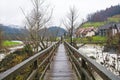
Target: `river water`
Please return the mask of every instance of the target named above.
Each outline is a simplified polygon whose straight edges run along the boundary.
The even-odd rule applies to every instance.
[[[103,49],[104,48],[97,45],[85,45],[83,46],[78,49],[80,53],[82,53],[88,56],[89,57],[93,56],[93,57],[97,59],[93,59],[98,63],[101,64],[101,61],[103,64],[104,60],[109,60],[104,63],[106,64],[102,66],[104,66],[109,70],[115,74],[118,75],[120,74],[117,72],[117,70],[120,71],[120,58],[117,62],[117,57],[120,57],[120,56],[117,56],[116,52],[110,52],[112,51],[106,52],[102,52]],[[114,66],[115,68],[114,69],[109,66]],[[115,65],[113,65],[113,63],[114,61]]]
[[[20,49],[24,47],[24,45],[19,45],[21,46],[17,46],[9,48],[8,47],[9,52],[5,53],[0,53],[0,60],[1,62],[3,58],[4,59],[6,55],[7,55],[14,52],[18,49]],[[14,42],[18,42],[22,44],[23,44],[22,41],[11,41]]]

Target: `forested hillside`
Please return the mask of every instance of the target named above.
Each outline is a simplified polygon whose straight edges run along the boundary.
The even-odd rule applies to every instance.
[[[20,26],[16,26],[15,28],[15,25],[11,25],[7,26],[7,25],[0,24],[0,28],[3,34],[3,38],[9,40],[13,39],[12,40],[16,39],[21,36],[23,36],[23,32],[24,33],[27,31],[25,29],[21,28],[18,27]]]
[[[105,10],[98,11],[94,13],[88,15],[87,19],[89,20],[87,21],[94,22],[101,22],[107,20],[108,17],[112,17],[112,16],[120,14],[120,5],[115,5],[117,6],[111,6],[110,8],[106,8]]]
[[[23,38],[28,36],[28,30],[25,29],[23,28],[16,28],[16,27],[12,27],[12,26],[6,26],[6,25],[2,25],[2,24],[0,24],[0,29],[2,32],[3,33],[3,38],[8,40],[20,39],[21,40]],[[49,36],[50,35],[55,37],[56,36],[59,37],[65,34],[64,34],[66,31],[64,29],[57,26],[51,26],[50,28],[47,28],[47,29],[42,29],[39,32],[40,35]],[[45,31],[46,31],[46,32]],[[46,34],[45,34],[46,33]]]
[[[53,27],[48,28],[48,31],[52,34],[54,35],[52,36],[56,36],[60,37],[64,35],[65,32],[66,34],[66,30],[62,28],[55,26],[51,26]]]
[[[87,22],[86,22],[79,26],[82,27],[96,27],[94,28],[99,27],[112,22],[113,23],[120,23],[120,5],[116,5],[118,6],[112,6],[109,8],[107,8],[104,10],[99,11],[88,15],[87,20]]]

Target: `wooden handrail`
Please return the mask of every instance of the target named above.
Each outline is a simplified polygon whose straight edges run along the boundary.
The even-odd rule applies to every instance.
[[[72,58],[71,63],[76,65],[77,67],[77,72],[80,72],[81,76],[81,79],[84,80],[89,80],[87,79],[91,80],[95,80],[95,78],[92,78],[95,76],[92,76],[91,75],[90,73],[89,75],[88,67],[91,71],[95,71],[103,80],[120,80],[120,77],[115,75],[111,72],[109,71],[104,67],[96,62],[94,61],[96,60],[93,60],[85,55],[86,54],[81,53],[76,49],[68,43],[66,42],[64,42],[68,55],[70,58],[71,60]],[[86,76],[87,78],[88,79],[85,78]],[[91,79],[90,77],[90,76],[91,76]]]
[[[26,67],[32,64],[33,64],[34,69],[32,71],[29,75],[26,80],[32,80],[32,77],[34,80],[34,78],[37,74],[39,69],[42,67],[42,69],[44,65],[45,67],[44,66],[45,70],[42,72],[46,72],[47,68],[50,66],[50,62],[53,57],[56,50],[59,44],[59,42],[56,42],[56,43],[52,45],[46,49],[38,53],[33,56],[32,56],[19,64],[15,66],[0,74],[0,80],[9,80],[7,79],[11,80],[11,76],[13,76],[20,73],[18,72],[20,71]],[[40,61],[38,61],[41,57],[42,59],[44,55],[45,57],[40,63],[40,64],[37,63]],[[42,73],[42,78],[43,76],[43,74],[46,74],[44,73]],[[41,77],[40,75],[39,78]]]

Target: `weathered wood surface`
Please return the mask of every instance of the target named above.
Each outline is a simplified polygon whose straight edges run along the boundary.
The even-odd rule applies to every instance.
[[[63,44],[60,44],[60,45],[57,52],[51,65],[50,70],[47,71],[46,75],[44,80],[77,80],[77,78],[71,67],[71,65],[69,61],[65,52],[65,49]]]

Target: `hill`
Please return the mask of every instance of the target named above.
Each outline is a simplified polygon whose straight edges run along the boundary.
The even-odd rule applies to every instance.
[[[65,35],[63,34],[66,33],[66,30],[62,28],[55,26],[51,26],[53,27],[48,28],[49,33],[50,33],[55,36],[59,36],[58,37]]]
[[[87,18],[89,22],[102,22],[107,20],[107,18],[112,17],[112,16],[120,14],[120,5],[115,5],[117,6],[111,6],[110,8],[106,8],[105,10],[98,11],[92,14],[89,14]]]
[[[79,27],[85,27],[83,28],[91,27],[95,27],[95,28],[105,25],[103,24],[107,24],[104,22],[87,22],[83,24]]]
[[[106,20],[109,22],[113,22],[120,23],[120,13],[119,15],[115,15],[111,17],[110,17]]]
[[[0,24],[0,29],[2,30],[3,34],[3,38],[6,39],[16,39],[16,37],[23,35],[21,34],[25,32],[25,29],[19,28],[19,26],[14,27],[16,26],[14,25],[10,25],[8,26]]]
[[[119,15],[115,15],[111,17],[108,17],[106,21],[100,22],[92,22],[88,21],[82,24],[80,27],[86,27],[84,28],[89,27],[95,27],[96,28],[104,25],[110,23],[120,23],[120,13]]]
[[[12,40],[16,39],[23,38],[28,35],[28,31],[26,29],[20,28],[18,27],[20,26],[13,27],[16,25],[10,25],[8,26],[0,24],[0,29],[2,30],[3,34],[3,38],[8,40]],[[51,26],[53,27],[50,27],[46,29],[42,28],[44,29],[41,29],[39,34],[45,36],[51,36],[49,35],[56,37],[58,37],[63,36],[66,31],[62,28],[55,26]],[[44,34],[45,33],[47,34]]]

